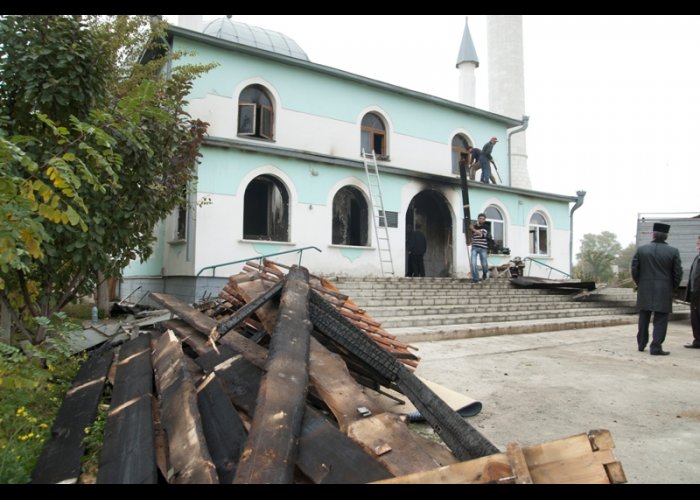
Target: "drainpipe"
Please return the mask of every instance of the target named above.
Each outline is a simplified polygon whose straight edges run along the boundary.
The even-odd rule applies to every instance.
[[[583,204],[586,193],[586,191],[580,190],[576,192],[577,196],[577,199],[575,203],[570,212],[570,270],[569,274],[573,277],[573,215],[574,211],[581,207]]]
[[[513,186],[512,175],[512,171],[511,148],[511,136],[517,133],[523,132],[528,128],[529,116],[523,115],[522,121],[521,125],[512,129],[507,132],[508,154],[509,185]]]

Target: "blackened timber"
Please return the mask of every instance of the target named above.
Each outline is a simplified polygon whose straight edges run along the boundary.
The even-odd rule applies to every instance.
[[[81,461],[84,451],[82,444],[85,428],[91,426],[96,417],[98,406],[103,393],[105,380],[112,361],[113,353],[112,349],[101,349],[95,351],[81,366],[62,403],[51,429],[51,438],[44,447],[31,475],[31,482],[37,484],[76,483],[81,471]]]
[[[309,278],[307,269],[294,266],[287,275],[280,302],[280,309],[270,344],[265,374],[259,388],[257,403],[250,430],[235,476],[235,483],[289,484],[293,481],[298,439],[301,430],[307,390],[310,333],[312,328],[308,312]]]
[[[411,401],[441,437],[459,460],[467,460],[499,452],[497,448],[451,408],[401,363],[367,337],[363,332],[344,317],[330,304],[313,291],[310,295],[310,311],[311,319],[316,329],[357,356],[363,359],[372,370],[394,382]]]
[[[166,432],[168,439],[170,463],[174,474],[168,481],[177,484],[218,484],[218,476],[206,443],[197,402],[197,396],[193,380],[187,368],[180,343],[172,331],[166,331],[158,340],[153,356],[156,382],[160,398],[161,409],[160,416],[162,425]]]
[[[153,421],[153,375],[149,334],[140,336],[121,345],[116,371],[110,409],[106,420],[103,444],[96,482],[103,484],[155,484],[157,479]]]
[[[179,299],[175,297],[165,294],[151,292],[150,296],[157,302],[176,314],[183,320],[208,338],[217,325],[217,321],[198,311]],[[252,342],[240,335],[229,335],[220,340],[223,344],[228,345],[243,355],[248,359],[260,364],[260,366],[264,366],[267,353],[266,349]]]
[[[217,325],[217,331],[220,338],[244,321],[249,316],[269,300],[277,296],[282,290],[286,280],[281,280],[250,302],[240,308],[231,316],[226,320]]]
[[[206,353],[211,349],[211,345],[207,340],[207,336],[200,334],[197,330],[180,319],[172,319],[161,322],[162,331],[172,330],[182,342],[188,345],[199,355]]]
[[[296,465],[314,484],[359,484],[394,476],[343,433],[318,411],[307,404],[305,409]],[[234,354],[226,346],[222,346],[218,354],[214,352],[194,359],[207,373],[214,369],[226,392],[235,406],[251,417],[255,410],[255,401],[263,371],[242,357]]]
[[[467,170],[466,161],[460,161],[459,164],[463,205],[464,221],[465,224],[463,228],[467,246],[470,246],[472,242],[472,234],[470,229],[471,223],[470,205],[469,196]]]
[[[215,465],[220,484],[232,484],[237,466],[247,435],[239,415],[232,404],[219,379],[215,374],[210,374],[198,389],[198,404],[203,428],[208,448]]]

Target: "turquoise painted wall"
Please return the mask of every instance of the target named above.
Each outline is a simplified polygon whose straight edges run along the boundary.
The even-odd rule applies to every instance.
[[[198,173],[198,192],[203,193],[234,195],[238,192],[241,180],[252,171],[263,166],[270,165],[277,167],[293,180],[294,186],[287,186],[296,190],[298,202],[324,206],[328,201],[328,194],[338,182],[351,176],[366,184],[366,176],[363,171],[347,167],[310,162],[260,153],[254,153],[231,149],[206,147],[202,149],[203,157]],[[399,211],[401,204],[401,190],[408,180],[402,177],[383,173],[381,178],[384,203],[387,210]],[[318,175],[311,175],[311,169],[317,171]]]
[[[202,98],[209,94],[233,97],[234,89],[240,81],[261,76],[272,85],[280,97],[283,108],[356,124],[363,109],[371,105],[376,105],[386,112],[393,127],[392,131],[419,139],[448,144],[455,129],[464,128],[473,136],[476,147],[481,148],[494,134],[501,139],[499,146],[494,149],[494,157],[499,165],[507,165],[506,136],[506,126],[488,119],[418,99],[363,85],[337,77],[302,68],[186,40],[176,39],[175,50],[194,50],[196,54],[186,61],[197,63],[218,62],[219,66],[196,80],[191,94],[192,98]]]
[[[124,269],[123,276],[160,276],[164,263],[164,257],[166,241],[165,234],[165,223],[161,222],[156,228],[157,238],[153,254],[148,261],[141,263],[137,260],[134,261]]]

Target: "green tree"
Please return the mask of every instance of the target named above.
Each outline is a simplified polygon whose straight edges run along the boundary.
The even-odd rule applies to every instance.
[[[621,251],[616,261],[619,270],[618,273],[618,277],[621,279],[626,279],[631,278],[631,262],[637,247],[634,243],[631,243]]]
[[[187,199],[186,189],[196,178],[197,153],[208,124],[190,118],[185,111],[186,99],[194,79],[212,66],[173,64],[181,55],[168,51],[164,36],[164,23],[155,23],[147,16],[7,16],[0,19],[0,197],[0,300],[11,309],[16,328],[34,344],[43,341],[47,331],[36,318],[49,317],[78,296],[93,292],[98,271],[106,277],[117,276],[132,259],[146,260],[152,252],[154,226]]]
[[[576,268],[576,276],[581,279],[588,281],[593,281],[601,283],[607,283],[611,282],[614,276],[612,265],[618,257],[622,249],[617,239],[616,235],[607,231],[605,231],[600,234],[585,234],[581,242],[580,252],[576,255],[578,262]]]

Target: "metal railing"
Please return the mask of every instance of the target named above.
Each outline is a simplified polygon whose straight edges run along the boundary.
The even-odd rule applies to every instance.
[[[523,262],[529,261],[527,268],[527,276],[531,275],[530,271],[532,263],[534,263],[547,269],[548,273],[547,278],[551,280],[551,275],[552,271],[559,273],[568,279],[572,279],[571,275],[565,272],[551,266],[545,263],[530,257],[523,258]]]
[[[303,251],[313,249],[322,252],[321,250],[314,246],[306,247],[274,253],[237,260],[204,267],[196,275],[198,278],[204,270],[212,269],[212,277],[215,277],[216,268],[245,262],[253,260],[259,260],[262,264],[262,260],[266,258],[290,253],[299,252],[299,260],[298,264],[301,265],[301,262]]]

